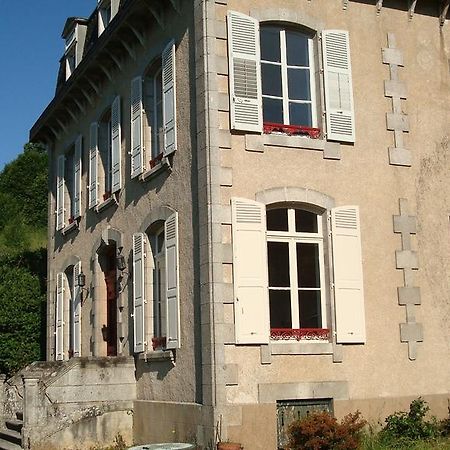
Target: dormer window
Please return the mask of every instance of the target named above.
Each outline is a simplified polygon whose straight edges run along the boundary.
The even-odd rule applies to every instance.
[[[73,41],[73,45],[66,50],[65,57],[65,68],[66,80],[70,77],[74,70],[76,66],[76,41]]]
[[[102,0],[104,1],[99,0],[98,9],[98,35],[100,36],[106,28],[110,22],[112,18],[112,15],[111,0]]]
[[[81,61],[83,54],[87,25],[87,19],[73,18],[67,19],[62,35],[62,37],[65,41],[65,50],[64,55],[61,61],[61,70],[60,74],[63,80],[68,80]]]

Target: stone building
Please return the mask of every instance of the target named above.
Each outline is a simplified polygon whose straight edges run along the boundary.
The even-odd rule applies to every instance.
[[[210,449],[219,439],[241,442],[245,449],[275,449],[284,446],[288,422],[310,410],[327,409],[339,417],[357,409],[374,422],[423,395],[436,415],[445,416],[450,396],[450,235],[449,230],[450,40],[447,17],[450,2],[437,0],[238,0],[101,0],[90,18],[69,18],[63,32],[65,44],[55,97],[31,129],[31,140],[46,143],[50,157],[47,362],[30,365],[5,391],[9,414],[24,408],[23,445],[30,447],[73,447],[109,441],[119,432],[128,442],[191,442]]]

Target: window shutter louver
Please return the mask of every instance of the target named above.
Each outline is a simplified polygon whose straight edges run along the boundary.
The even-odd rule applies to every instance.
[[[98,126],[97,122],[93,122],[90,127],[89,159],[89,208],[95,207],[98,203]]]
[[[131,85],[131,178],[134,178],[143,172],[143,154],[144,150],[143,145],[143,124],[142,89],[142,77],[137,77],[132,80]]]
[[[57,162],[57,181],[56,204],[56,230],[60,230],[64,228],[65,217],[65,176],[65,155],[59,155]]]
[[[179,278],[178,237],[178,213],[174,212],[165,222],[165,253],[166,275],[166,292],[167,312],[166,316],[167,324],[166,348],[171,349],[180,348],[180,323],[179,300]]]
[[[324,67],[324,78],[326,113],[327,139],[332,140],[350,142],[355,142],[355,126],[352,81],[350,56],[349,35],[347,31],[333,30],[326,30],[322,32],[322,39]]]
[[[338,343],[365,343],[365,319],[362,262],[359,211],[358,206],[345,206],[332,209],[331,213],[332,221],[332,237],[334,276],[336,333]]]
[[[82,191],[81,187],[82,177],[82,136],[80,135],[77,139],[75,143],[74,162],[73,174],[74,178],[73,184],[74,188],[73,197],[73,209],[72,214],[74,218],[79,218],[81,215],[81,199]]]
[[[121,127],[120,100],[120,96],[117,96],[112,103],[111,112],[111,150],[112,172],[112,193],[119,191],[121,188]]]
[[[175,44],[173,39],[162,52],[162,70],[163,110],[164,132],[164,155],[167,156],[175,152],[177,146],[176,125],[176,78],[175,55]]]
[[[64,358],[63,342],[64,338],[64,273],[61,272],[57,274],[56,298],[55,325],[55,356],[56,360],[63,360]]]
[[[267,260],[266,226],[266,213],[264,204],[249,200],[238,198],[232,198],[232,204],[233,271],[234,281],[234,296],[236,339],[236,344],[268,344],[270,324],[269,317],[268,275]]]
[[[145,351],[145,269],[145,247],[146,239],[144,233],[135,233],[133,236],[133,307],[134,329],[134,352],[137,353]]]
[[[73,338],[73,356],[77,357],[81,356],[81,296],[82,290],[78,283],[78,277],[81,272],[81,262],[79,262],[74,265],[73,272],[73,287],[72,300],[73,328],[72,332]]]
[[[237,130],[262,132],[262,102],[259,30],[259,22],[251,17],[230,10],[227,21],[228,27],[229,68],[231,128]]]

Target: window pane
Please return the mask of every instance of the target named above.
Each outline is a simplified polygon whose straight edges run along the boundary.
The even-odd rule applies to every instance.
[[[310,127],[312,126],[312,119],[311,104],[307,103],[299,103],[289,102],[290,125],[300,125]]]
[[[270,122],[280,124],[284,124],[283,115],[283,107],[282,100],[274,99],[263,97],[263,118],[264,122]]]
[[[260,37],[261,53],[261,59],[264,60],[276,62],[281,62],[280,41],[280,32],[279,28],[271,27],[261,27]]]
[[[261,71],[262,79],[262,91],[263,95],[277,96],[281,98],[282,94],[281,65],[267,64],[262,63],[261,65],[262,73]]]
[[[310,75],[309,69],[288,69],[288,91],[289,99],[296,100],[304,100],[308,101],[311,100]]]
[[[278,209],[273,209],[267,210],[266,216],[267,222],[267,230],[272,231],[288,231],[288,217],[286,208],[282,208]]]
[[[320,291],[299,291],[299,318],[300,328],[322,328],[321,307]]]
[[[268,242],[268,261],[269,283],[269,287],[290,287],[289,268],[289,251],[287,242]]]
[[[290,291],[269,290],[270,314],[270,328],[292,328],[291,307],[290,295]]]
[[[318,243],[297,243],[296,250],[297,248],[297,264],[298,286],[302,288],[320,288],[319,255]]]
[[[296,232],[303,232],[318,233],[318,225],[317,218],[318,218],[316,214],[305,210],[295,209],[295,214]]]
[[[288,65],[305,66],[309,66],[309,55],[308,38],[304,35],[298,33],[287,31],[286,34],[286,43],[287,61]]]

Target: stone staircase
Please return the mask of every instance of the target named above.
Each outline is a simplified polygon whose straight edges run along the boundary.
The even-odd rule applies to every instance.
[[[21,432],[23,425],[23,412],[16,412],[16,419],[5,419],[4,429],[0,431],[0,450],[22,450],[22,437]]]

